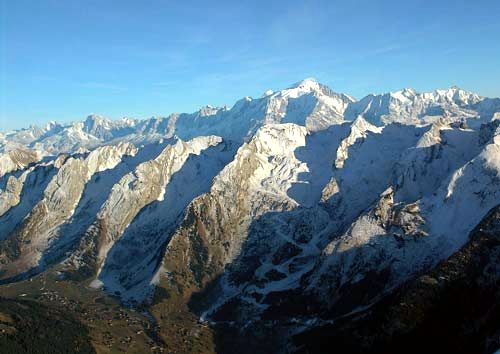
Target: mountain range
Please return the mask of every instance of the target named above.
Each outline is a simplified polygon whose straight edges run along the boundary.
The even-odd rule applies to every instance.
[[[239,332],[240,341],[224,338],[218,352],[325,352],[315,344],[346,337],[345,333],[360,333],[381,324],[403,323],[403,312],[413,320],[431,313],[429,300],[409,299],[423,311],[405,312],[396,305],[421,288],[419,281],[434,289],[467,267],[488,275],[489,292],[500,282],[498,212],[491,212],[500,205],[500,99],[483,97],[456,87],[422,94],[410,89],[378,95],[372,94],[359,100],[336,92],[312,79],[306,79],[282,91],[268,91],[260,98],[243,97],[230,108],[207,106],[192,114],[178,114],[141,120],[127,118],[111,120],[93,114],[81,122],[65,124],[54,123],[0,134],[0,285],[9,286],[47,274],[54,275],[53,281],[76,284],[118,299],[127,308],[148,309],[158,304],[181,303],[202,323],[221,333]],[[494,325],[455,350],[479,348],[485,353],[500,346],[500,327]],[[367,352],[371,344],[387,345],[388,338],[365,335],[356,343],[344,343],[343,352]],[[493,246],[476,251],[471,243],[488,228]],[[491,301],[482,323],[499,314],[498,301]],[[453,274],[442,270],[458,260],[464,264]],[[439,299],[455,297],[445,289],[435,295]],[[391,328],[391,336],[407,329]],[[381,317],[387,308],[394,317]],[[481,278],[467,273],[471,282]],[[477,263],[477,256],[489,262]]]

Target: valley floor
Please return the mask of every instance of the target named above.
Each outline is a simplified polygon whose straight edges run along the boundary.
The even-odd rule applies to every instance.
[[[47,272],[25,281],[0,286],[0,354],[27,353],[103,353],[214,353],[214,347],[212,343],[213,332],[205,325],[198,322],[196,317],[181,306],[176,305],[172,298],[166,303],[159,303],[148,309],[133,309],[124,307],[115,299],[106,295],[100,291],[88,288],[82,283],[58,280],[54,273]]]

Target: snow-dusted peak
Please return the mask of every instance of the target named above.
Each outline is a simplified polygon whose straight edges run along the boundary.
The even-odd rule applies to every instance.
[[[399,91],[391,92],[391,97],[396,99],[402,102],[403,103],[408,103],[413,102],[417,94],[415,90],[411,88],[406,88],[404,89]]]
[[[122,160],[123,156],[136,156],[138,149],[131,144],[126,142],[122,142],[117,145],[113,145],[103,146],[96,149],[89,153],[85,160],[87,164],[88,175],[86,179],[90,179],[93,174],[110,169],[112,169],[119,164]]]
[[[447,117],[460,122],[467,121],[472,124],[480,118],[483,122],[492,118],[496,111],[500,110],[499,104],[494,100],[488,100],[478,95],[456,87],[452,87],[448,89],[439,89],[431,92],[419,93],[412,89],[408,89],[377,95],[369,95],[357,102],[353,102],[348,108],[345,115],[347,121],[361,114],[369,121],[378,126],[395,123],[415,125],[432,123],[441,117]]]
[[[289,124],[268,124],[259,129],[252,140],[252,142],[257,148],[257,152],[262,153],[266,153],[270,155],[276,155],[281,154],[290,149],[290,146],[301,146],[305,144],[305,137],[307,133],[305,128],[297,125],[288,123]]]
[[[334,124],[338,124],[344,121],[344,113],[347,107],[355,100],[349,96],[335,92],[328,87],[319,83],[313,79],[306,79],[286,89],[276,92],[272,95],[263,97],[262,100],[266,102],[266,123],[293,123],[305,126],[310,131],[316,131],[323,130]]]
[[[60,127],[61,125],[55,121],[53,120],[51,121],[50,121],[45,125],[44,129],[45,131],[49,131],[57,127]]]
[[[276,94],[280,95],[284,97],[296,98],[308,93],[320,91],[321,87],[317,80],[312,78],[308,78],[296,83],[290,87]]]
[[[354,129],[360,132],[365,132],[369,131],[377,133],[381,133],[382,129],[381,127],[377,127],[370,123],[365,119],[364,120],[363,116],[358,116],[353,122],[352,121],[351,130]]]
[[[273,95],[274,93],[274,91],[270,89],[268,90],[266,90],[263,95],[263,97],[267,97]]]
[[[126,125],[131,126],[131,127],[136,125],[136,123],[137,123],[135,119],[127,117],[123,117],[121,120],[122,123]]]
[[[201,151],[210,147],[215,146],[222,143],[223,139],[218,136],[211,135],[209,136],[202,136],[193,138],[189,141],[185,142],[179,139],[174,146],[174,147],[178,153],[186,151],[193,154],[199,155]]]
[[[32,163],[40,161],[43,155],[38,151],[34,150],[14,149],[0,155],[0,177],[10,172],[25,168]]]
[[[197,112],[198,116],[203,117],[207,117],[215,115],[220,112],[225,110],[225,107],[216,107],[209,105],[205,105],[207,106],[204,106]]]
[[[289,123],[287,124],[268,124],[259,128],[251,140],[240,147],[233,161],[227,165],[215,179],[211,192],[221,196],[224,204],[234,200],[238,198],[239,191],[244,190],[249,194],[241,206],[236,202],[230,202],[231,206],[245,209],[252,206],[253,214],[257,215],[268,210],[272,206],[296,205],[296,201],[287,194],[293,183],[298,181],[300,173],[307,173],[308,169],[306,164],[298,160],[295,154],[297,149],[306,145],[307,131],[305,127]],[[251,221],[246,216],[244,221],[240,218],[239,222],[243,223]]]
[[[442,118],[432,124],[429,130],[425,132],[419,140],[416,145],[417,148],[427,148],[431,146],[436,145],[441,143],[441,131],[444,129],[450,129],[449,120]]]
[[[248,105],[249,103],[253,101],[252,97],[248,96],[247,96],[243,98],[235,102],[235,103],[231,109],[231,110],[238,111],[242,109]]]
[[[109,121],[108,119],[100,115],[96,114],[90,114],[86,119],[85,121],[91,123],[97,124],[101,124]]]
[[[453,86],[447,89],[438,89],[431,92],[426,93],[422,93],[421,96],[424,102],[429,102],[436,103],[434,102],[445,103],[452,103],[466,105],[471,105],[479,102],[484,99],[476,94],[462,89],[456,86]]]
[[[111,125],[111,121],[103,117],[103,116],[93,114],[88,116],[84,122],[84,131],[89,132],[96,128],[97,126],[101,126],[108,127]]]
[[[359,141],[361,141],[367,137],[369,133],[374,133],[378,134],[382,132],[383,128],[381,127],[377,127],[365,120],[362,116],[358,116],[352,123],[348,134],[341,142],[337,150],[337,156],[335,162],[335,167],[339,169],[343,168],[345,162],[349,156],[349,148],[355,144]]]
[[[319,84],[318,80],[316,78],[310,77],[309,77],[295,83],[289,87],[290,89],[297,88],[313,87],[317,87]]]

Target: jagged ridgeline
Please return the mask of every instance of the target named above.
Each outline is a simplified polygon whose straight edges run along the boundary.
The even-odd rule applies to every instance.
[[[193,114],[175,114],[163,118],[110,120],[94,115],[81,122],[64,125],[56,123],[0,134],[0,283],[12,284],[46,272],[57,274],[58,281],[78,283],[119,298],[124,305],[145,308],[156,303],[181,300],[195,315],[215,327],[272,329],[276,342],[262,341],[268,350],[299,350],[305,338],[324,338],[324,332],[310,332],[346,315],[365,311],[385,296],[422,273],[428,272],[467,244],[471,232],[500,200],[500,99],[485,98],[455,87],[421,94],[411,89],[379,95],[370,95],[358,101],[346,94],[339,94],[310,78],[278,92],[267,91],[261,98],[243,98],[231,108],[205,107]]]

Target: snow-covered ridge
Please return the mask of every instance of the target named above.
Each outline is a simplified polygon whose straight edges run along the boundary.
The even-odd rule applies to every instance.
[[[364,119],[360,116],[353,122],[351,126],[349,135],[342,141],[337,151],[337,155],[335,163],[336,168],[343,168],[344,162],[348,157],[348,151],[349,147],[355,143],[359,139],[363,139],[370,133],[380,133],[382,130],[382,128],[376,127],[369,123]]]
[[[478,125],[491,119],[496,111],[500,110],[500,102],[486,98],[454,86],[448,89],[422,93],[418,93],[413,89],[409,88],[394,92],[382,94],[371,94],[350,105],[346,113],[346,118],[353,118],[360,115],[375,125],[382,125],[396,122],[406,124],[425,124],[433,122],[440,117],[445,116],[457,121],[468,122]]]
[[[247,140],[261,125],[289,122],[305,126],[309,131],[318,131],[346,121],[352,121],[361,116],[370,123],[379,126],[396,122],[406,124],[429,124],[444,115],[452,120],[477,125],[492,119],[496,115],[500,115],[500,99],[485,98],[457,87],[429,92],[419,93],[410,88],[383,94],[371,94],[358,101],[346,94],[337,93],[314,79],[308,78],[282,90],[269,90],[260,98],[247,97],[238,101],[230,108],[225,107],[219,108],[208,105],[193,113],[172,114],[166,117],[155,117],[143,120],[128,118],[113,120],[94,114],[87,117],[84,121],[67,124],[49,123],[43,127],[32,126],[28,128],[0,134],[0,153],[21,148],[39,151],[42,156],[63,153],[73,153],[82,148],[91,149],[101,145],[112,144],[118,141],[130,141],[138,146],[176,136],[186,140],[202,135],[216,135],[228,140]]]

